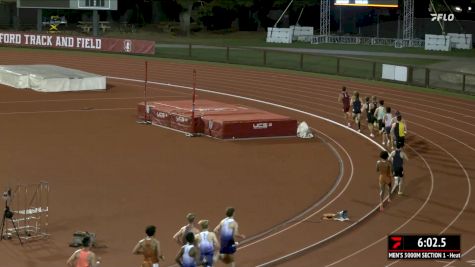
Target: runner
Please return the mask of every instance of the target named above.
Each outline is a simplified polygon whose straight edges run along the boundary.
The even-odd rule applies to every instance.
[[[192,232],[188,232],[185,236],[186,244],[182,246],[177,255],[175,259],[176,263],[181,267],[196,267],[201,264],[199,261],[199,254],[198,250],[194,245],[195,240],[194,237],[195,236]]]
[[[188,222],[188,224],[182,227],[173,237],[174,240],[181,246],[186,244],[186,242],[185,237],[188,232],[192,232],[195,235],[199,233],[199,231],[195,225],[194,221],[196,216],[194,213],[187,213],[186,218]]]
[[[378,127],[377,128],[379,131],[379,135],[380,133],[381,135],[384,128],[383,120],[386,111],[384,105],[384,100],[380,100],[379,103],[379,105],[375,111],[374,116],[376,118]]]
[[[374,113],[376,108],[376,106],[374,103],[374,101],[370,100],[370,98],[368,95],[365,99],[365,103],[362,110],[366,112],[367,122],[368,129],[370,133],[370,137],[374,138],[373,129],[373,125],[375,121],[374,117]],[[373,99],[375,99],[375,96],[373,96]]]
[[[212,267],[217,258],[214,257],[218,255],[219,248],[219,244],[217,240],[216,236],[214,232],[209,232],[208,227],[209,223],[208,220],[202,220],[198,223],[201,227],[201,232],[195,236],[196,243],[200,251],[200,260],[203,264],[203,266],[208,267]]]
[[[393,162],[392,163],[393,174],[395,182],[395,187],[398,186],[398,195],[403,195],[403,182],[404,170],[403,165],[404,167],[404,161],[408,161],[409,160],[407,156],[404,152],[405,151],[401,151],[401,147],[399,143],[397,144],[396,145],[396,150],[392,151],[389,157],[389,160]]]
[[[399,114],[397,117],[397,121],[392,125],[391,132],[394,134],[395,140],[396,145],[399,144],[401,149],[404,147],[405,143],[405,137],[407,134],[407,125],[405,121],[405,120],[402,119],[402,116],[399,112]]]
[[[361,114],[362,105],[361,100],[359,96],[359,92],[355,91],[351,100],[352,113],[352,117],[356,124],[358,128],[358,132],[361,132],[360,124]]]
[[[391,143],[391,149],[395,148],[392,146],[393,143],[389,141],[392,140],[391,134],[392,122],[392,118],[391,109],[390,107],[386,107],[386,113],[383,118],[384,127],[384,131],[382,137],[382,142],[383,146],[386,145],[389,147]]]
[[[71,267],[95,267],[99,265],[99,258],[96,262],[96,257],[94,253],[90,250],[91,241],[89,236],[87,236],[83,238],[82,243],[83,248],[75,251],[67,261],[67,265]]]
[[[387,161],[389,155],[387,151],[383,151],[379,154],[381,159],[377,161],[376,169],[379,174],[379,183],[380,205],[380,211],[384,211],[383,202],[386,190],[387,188],[388,190],[388,203],[391,202],[391,195],[390,197],[392,185],[391,187],[392,182],[391,175],[391,165],[389,161]]]
[[[221,243],[220,255],[220,259],[229,266],[235,267],[235,262],[234,253],[236,252],[236,248],[238,244],[235,240],[236,237],[243,239],[246,237],[240,233],[239,235],[238,228],[238,223],[234,219],[234,215],[235,209],[231,207],[226,209],[226,218],[222,220],[218,226],[214,230],[215,234],[219,234]]]
[[[338,101],[340,103],[342,103],[345,122],[349,128],[350,126],[351,128],[351,124],[349,120],[350,101],[350,97],[347,91],[346,87],[343,86],[342,89],[341,93],[339,94]]]
[[[160,242],[156,239],[154,237],[156,230],[155,226],[152,225],[147,227],[145,231],[147,236],[143,239],[138,242],[134,248],[132,253],[136,255],[143,255],[144,259],[141,267],[159,267],[159,259],[164,260],[160,246]]]

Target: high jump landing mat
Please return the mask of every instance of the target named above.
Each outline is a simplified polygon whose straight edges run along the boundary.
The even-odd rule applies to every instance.
[[[138,120],[150,120],[154,126],[166,127],[188,133],[197,133],[221,139],[250,138],[275,137],[285,137],[296,136],[297,124],[297,120],[285,116],[241,105],[224,103],[215,101],[200,99],[195,102],[194,129],[192,122],[192,102],[188,100],[160,101],[155,101],[147,102],[146,107],[144,102],[138,103]]]

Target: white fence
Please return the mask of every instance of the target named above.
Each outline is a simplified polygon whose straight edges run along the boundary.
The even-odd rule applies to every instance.
[[[442,51],[450,51],[451,49],[451,38],[450,36],[440,35],[434,35],[426,34],[425,37],[425,50]]]

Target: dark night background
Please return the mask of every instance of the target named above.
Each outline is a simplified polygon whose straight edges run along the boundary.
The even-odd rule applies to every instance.
[[[115,22],[125,22],[134,24],[140,27],[146,27],[150,25],[160,25],[153,29],[159,29],[165,25],[178,33],[187,34],[197,31],[265,31],[267,27],[272,27],[291,0],[278,0],[274,1],[258,0],[119,0],[118,11],[99,11],[100,19]],[[402,18],[402,8],[403,0],[399,0],[399,8],[342,7],[335,7],[332,3],[331,14],[331,31],[346,34],[374,35],[377,22],[379,21],[381,27],[379,32],[383,35],[388,33],[389,28],[393,36],[397,28],[398,17]],[[317,32],[319,27],[320,0],[295,0],[277,27],[286,27],[296,24],[300,13],[304,9],[298,24],[304,26],[313,26]],[[42,16],[59,15],[65,15],[70,23],[90,19],[91,12],[80,10],[45,10]],[[475,11],[467,11],[469,6],[475,7],[475,0],[445,0],[452,9],[456,6],[461,6],[464,12],[454,12],[457,20],[474,20]],[[416,26],[422,23],[420,18],[430,18],[429,0],[415,0],[415,10]],[[34,10],[21,9],[20,18],[22,25],[35,25]],[[433,0],[438,12],[449,13],[445,7],[444,0]],[[3,15],[0,19],[0,26],[8,26],[14,24],[13,20]],[[5,9],[8,1],[0,1],[0,12]],[[10,3],[12,17],[16,14],[14,3]],[[464,31],[459,25],[451,31]],[[340,13],[342,18],[340,27]],[[430,23],[424,22],[431,27]]]

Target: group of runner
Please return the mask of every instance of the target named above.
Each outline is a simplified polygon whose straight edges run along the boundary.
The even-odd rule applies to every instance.
[[[352,97],[347,91],[346,87],[342,87],[342,90],[339,95],[338,100],[343,105],[343,109],[345,124],[351,128],[354,121],[357,132],[361,132],[361,114],[365,113],[370,137],[374,139],[376,134],[381,135],[381,144],[388,150],[393,152],[389,153],[387,150],[380,152],[380,160],[377,161],[377,171],[379,175],[380,210],[384,211],[383,202],[387,191],[388,199],[388,203],[391,202],[391,192],[394,188],[398,187],[398,195],[404,195],[403,191],[404,161],[409,159],[403,149],[407,132],[407,125],[400,112],[397,110],[393,116],[391,107],[386,107],[383,99],[378,100],[376,96],[367,96],[363,102],[358,91],[354,91]],[[392,178],[394,176],[394,184]]]
[[[182,227],[173,237],[180,247],[175,259],[176,263],[182,267],[194,267],[199,266],[212,267],[218,258],[224,263],[231,267],[235,267],[234,254],[237,249],[238,242],[235,241],[236,238],[244,239],[246,237],[238,232],[238,224],[234,218],[235,209],[231,207],[226,209],[226,216],[216,227],[213,232],[208,231],[209,221],[204,219],[198,222],[200,229],[196,227],[195,220],[196,216],[192,213],[188,213],[186,217],[188,224]],[[143,255],[144,259],[140,267],[159,267],[159,261],[165,260],[160,246],[160,242],[155,238],[156,227],[152,225],[145,228],[146,237],[138,242],[131,252],[136,255]],[[73,267],[95,267],[100,265],[100,259],[90,250],[91,242],[90,237],[85,237],[82,241],[82,248],[74,252],[68,260],[67,265]],[[218,243],[218,235],[221,239]]]
[[[238,242],[235,242],[236,238],[244,239],[246,237],[238,232],[238,224],[234,218],[235,209],[231,207],[226,209],[226,216],[215,228],[213,232],[209,231],[209,220],[199,220],[200,231],[195,225],[195,216],[192,212],[186,215],[188,224],[179,229],[179,231],[172,237],[181,247],[175,259],[179,266],[186,267],[193,267],[198,266],[211,267],[219,259],[224,263],[231,267],[235,267],[234,254],[237,249]],[[217,234],[220,238],[220,242],[218,242]]]

